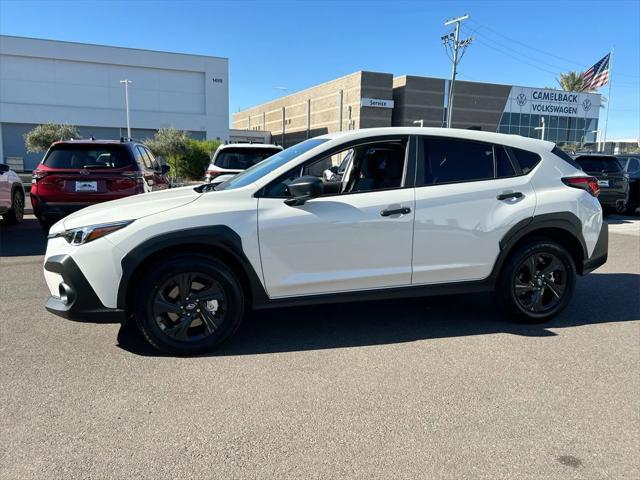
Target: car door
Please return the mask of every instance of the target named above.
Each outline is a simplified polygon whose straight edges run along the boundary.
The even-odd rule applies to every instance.
[[[411,249],[413,226],[414,195],[412,186],[414,175],[406,173],[413,168],[415,155],[410,155],[409,140],[407,136],[386,141],[361,141],[357,147],[362,154],[363,162],[349,187],[341,187],[342,181],[336,182],[336,191],[310,200],[299,206],[290,206],[284,203],[283,184],[299,176],[311,174],[321,178],[324,171],[332,165],[339,165],[343,152],[313,159],[300,169],[295,169],[265,188],[258,200],[258,227],[261,259],[266,289],[271,298],[372,289],[409,285],[411,281]],[[363,171],[365,159],[368,165],[384,165],[387,180],[374,179],[372,171]],[[388,159],[383,161],[384,150],[393,143],[394,152],[387,152]],[[404,151],[399,154],[398,143],[403,144]],[[331,189],[327,183],[324,190]],[[402,162],[398,170],[398,161]]]
[[[0,169],[0,213],[10,209],[12,205],[11,191],[12,183],[10,176],[10,171],[6,165],[3,165]]]
[[[418,142],[419,150],[417,167],[415,228],[413,250],[413,284],[426,284],[484,279],[490,274],[499,252],[499,243],[509,229],[520,221],[533,216],[536,200],[529,178],[519,167],[511,150],[498,145],[440,137],[422,137]]]

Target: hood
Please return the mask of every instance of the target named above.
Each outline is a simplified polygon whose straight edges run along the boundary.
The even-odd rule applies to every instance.
[[[111,222],[137,219],[164,211],[182,206],[195,200],[203,194],[194,190],[193,186],[187,186],[131,196],[116,200],[101,203],[90,206],[76,212],[66,217],[55,225],[55,231]],[[53,226],[51,233],[55,233]]]

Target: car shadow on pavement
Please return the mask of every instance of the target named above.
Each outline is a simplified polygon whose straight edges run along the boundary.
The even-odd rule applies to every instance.
[[[0,256],[5,257],[14,257],[44,255],[46,248],[46,238],[36,218],[31,216],[26,216],[21,224],[13,225],[7,225],[0,221]]]
[[[234,338],[207,356],[245,355],[391,344],[451,337],[500,333],[536,337],[550,337],[562,334],[558,329],[598,323],[631,321],[640,319],[640,274],[595,274],[578,279],[578,285],[572,302],[562,314],[549,322],[537,325],[526,325],[514,323],[506,316],[496,310],[489,295],[478,294],[405,300],[367,302],[277,309],[252,312]],[[132,353],[145,356],[163,356],[148,345],[134,329],[122,327],[118,335],[119,347]]]
[[[610,225],[631,224],[640,220],[640,218],[636,216],[622,215],[611,215],[605,218],[606,223]]]

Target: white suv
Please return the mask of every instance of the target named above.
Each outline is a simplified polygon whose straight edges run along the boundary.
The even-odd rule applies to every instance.
[[[205,173],[205,182],[216,184],[221,183],[252,166],[277,153],[283,150],[281,146],[270,144],[241,144],[224,144],[219,146],[213,155],[210,164]]]
[[[570,301],[578,275],[586,274],[606,262],[608,244],[607,229],[598,200],[598,184],[552,143],[516,136],[467,130],[418,128],[380,128],[325,135],[288,148],[214,188],[208,185],[151,193],[88,207],[63,219],[51,228],[44,269],[51,296],[46,309],[64,317],[97,321],[99,316],[135,323],[151,345],[170,353],[189,354],[210,349],[234,334],[247,310],[280,306],[486,291],[495,291],[497,302],[508,312],[527,322],[541,322],[560,312]],[[350,155],[349,165],[337,181],[323,180],[324,172]]]

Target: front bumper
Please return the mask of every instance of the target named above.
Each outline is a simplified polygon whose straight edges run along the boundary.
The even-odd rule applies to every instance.
[[[583,262],[581,273],[583,275],[587,274],[604,264],[607,260],[608,256],[608,224],[603,221],[598,239],[591,256]]]
[[[124,323],[126,318],[124,310],[108,308],[101,303],[95,292],[73,259],[68,255],[55,255],[47,259],[44,269],[62,276],[62,281],[59,286],[60,297],[50,296],[45,306],[48,311],[56,315],[72,320],[100,323]]]

